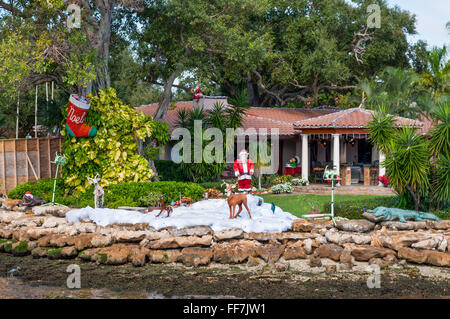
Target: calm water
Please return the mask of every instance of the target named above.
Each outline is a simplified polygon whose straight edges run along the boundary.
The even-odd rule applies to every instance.
[[[87,299],[162,299],[166,298],[161,294],[154,292],[119,291],[115,291],[108,289],[94,289],[88,288],[72,289],[57,287],[52,287],[40,285],[31,285],[24,282],[17,278],[9,278],[0,278],[0,299],[41,299],[64,298]],[[190,296],[186,296],[172,297],[175,298],[213,298],[236,298],[232,296],[201,296],[194,295]]]

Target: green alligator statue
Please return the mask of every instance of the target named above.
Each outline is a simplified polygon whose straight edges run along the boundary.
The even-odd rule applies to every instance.
[[[405,210],[397,208],[378,207],[373,210],[368,210],[368,212],[373,213],[377,217],[384,217],[385,220],[393,220],[398,218],[400,222],[407,222],[406,218],[410,218],[416,221],[424,221],[425,219],[437,221],[441,219],[433,214],[432,213],[428,213],[411,210]]]

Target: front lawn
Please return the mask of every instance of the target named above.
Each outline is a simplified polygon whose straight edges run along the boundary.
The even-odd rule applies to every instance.
[[[281,208],[285,211],[289,212],[296,216],[300,217],[305,214],[312,210],[311,204],[318,210],[323,211],[324,204],[330,203],[331,199],[331,195],[318,195],[312,194],[290,195],[280,195],[264,194],[260,197],[263,197],[265,202],[269,203],[273,203]],[[369,200],[375,198],[390,198],[394,196],[360,195],[335,195],[335,204],[340,202],[347,201]]]

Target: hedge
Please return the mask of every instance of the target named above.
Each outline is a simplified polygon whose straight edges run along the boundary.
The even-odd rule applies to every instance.
[[[111,185],[104,188],[105,194],[104,206],[111,208],[116,208],[120,206],[145,206],[146,204],[143,199],[150,192],[161,194],[164,196],[164,201],[168,204],[172,201],[178,200],[181,194],[182,197],[189,197],[196,201],[202,199],[204,188],[194,183],[172,182],[131,182]],[[43,179],[34,184],[29,182],[19,185],[14,189],[9,192],[8,197],[14,199],[21,199],[27,191],[48,201],[52,201],[53,179]],[[57,182],[55,197],[56,202],[67,206],[76,207],[94,206],[94,197],[93,193],[94,187],[90,186],[85,193],[75,196],[64,194],[65,185],[61,177]]]
[[[157,170],[159,179],[162,181],[185,181],[183,176],[184,176],[181,171],[180,164],[174,162],[169,160],[154,160],[154,163]]]
[[[389,207],[397,207],[398,201],[397,197],[390,196],[388,197],[375,197],[370,199],[358,200],[353,200],[343,201],[335,203],[334,208],[334,215],[351,219],[363,219],[362,214],[368,210],[370,210],[380,206]],[[328,202],[324,204],[322,211],[326,214],[331,214],[331,203]]]
[[[351,219],[363,219],[362,214],[368,210],[372,210],[379,206],[388,207],[399,207],[400,201],[399,196],[380,197],[375,197],[371,199],[359,200],[354,200],[344,201],[336,203],[334,208],[335,216],[345,217]],[[434,211],[433,214],[442,219],[450,219],[450,211]],[[323,212],[327,214],[331,214],[331,205],[329,202],[324,204],[323,208]]]

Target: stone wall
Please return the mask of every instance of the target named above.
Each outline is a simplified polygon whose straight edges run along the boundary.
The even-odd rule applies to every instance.
[[[131,263],[135,266],[143,266],[147,263],[169,263],[178,262],[188,266],[200,266],[212,263],[231,264],[245,263],[252,265],[267,263],[279,269],[285,269],[290,265],[286,261],[296,259],[307,259],[311,267],[321,266],[323,257],[339,262],[338,267],[343,270],[351,270],[355,261],[366,261],[372,264],[389,265],[404,261],[411,263],[450,267],[450,220],[402,223],[398,222],[382,222],[377,224],[367,220],[338,220],[336,227],[329,221],[310,221],[299,219],[293,222],[292,231],[280,233],[246,233],[237,228],[223,230],[214,232],[209,226],[198,226],[179,229],[171,228],[156,230],[145,224],[99,226],[87,220],[76,223],[68,223],[64,216],[68,209],[57,207],[35,207],[32,211],[17,206],[18,201],[5,200],[0,211],[0,252],[21,256],[29,254],[36,258],[65,259],[72,258],[104,264],[115,265]]]

